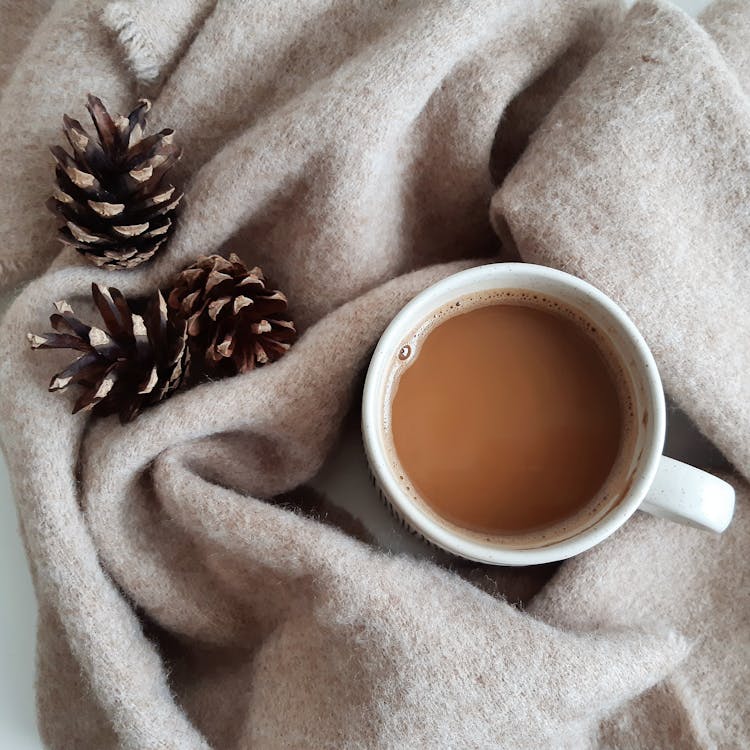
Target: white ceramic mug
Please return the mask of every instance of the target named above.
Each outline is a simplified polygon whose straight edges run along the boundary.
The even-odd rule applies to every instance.
[[[365,383],[362,412],[363,439],[372,474],[383,495],[398,517],[412,530],[447,551],[475,561],[501,565],[531,565],[565,559],[589,549],[615,532],[637,510],[716,532],[725,530],[734,511],[734,490],[729,484],[703,471],[663,456],[666,415],[664,391],[653,356],[633,322],[611,299],[591,285],[571,275],[546,267],[520,263],[499,263],[470,269],[446,278],[420,293],[395,317],[382,336],[372,358]],[[439,517],[423,503],[408,493],[388,458],[385,433],[386,387],[396,356],[417,327],[447,305],[471,295],[501,289],[530,291],[557,301],[579,313],[599,328],[607,337],[630,384],[638,425],[628,471],[619,498],[587,526],[561,540],[522,548],[510,547],[497,540],[480,539]]]

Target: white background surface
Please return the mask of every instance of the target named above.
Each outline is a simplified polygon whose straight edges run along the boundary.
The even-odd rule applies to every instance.
[[[38,750],[42,747],[36,728],[33,688],[36,611],[34,596],[22,544],[18,532],[17,519],[5,463],[0,456],[0,750]],[[356,425],[350,425],[336,451],[316,482],[329,498],[357,497],[359,503],[351,510],[363,520],[384,546],[419,551],[418,543],[402,536],[394,529],[389,516],[370,485]],[[670,422],[671,455],[687,460],[706,456],[710,451],[679,415],[673,416]],[[704,0],[682,0],[675,3],[693,15],[701,11],[708,3]],[[7,306],[0,303],[0,310]]]

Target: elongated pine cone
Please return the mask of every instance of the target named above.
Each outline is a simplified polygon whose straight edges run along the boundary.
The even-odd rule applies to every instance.
[[[218,255],[203,256],[179,274],[168,297],[168,305],[187,321],[187,333],[192,355],[191,367],[199,374],[201,369],[210,376],[243,373],[280,358],[290,347],[296,336],[295,327],[287,313],[287,300],[284,294],[268,287],[262,269],[255,267],[249,271],[237,255],[231,254],[228,259]]]
[[[87,408],[100,416],[117,413],[123,423],[130,421],[145,407],[157,403],[171,394],[182,382],[189,361],[185,322],[169,313],[164,297],[158,291],[148,302],[140,304],[129,301],[115,288],[107,289],[92,283],[92,297],[104,323],[104,329],[87,325],[76,318],[70,305],[63,301],[55,304],[56,312],[49,318],[54,331],[43,335],[27,334],[33,349],[72,349],[82,353],[69,366],[53,376],[49,391],[63,390],[73,383],[83,390],[73,409],[73,413]]]
[[[98,140],[91,137],[78,120],[63,116],[63,129],[71,148],[72,154],[59,146],[50,147],[56,161],[56,186],[47,206],[64,220],[59,236],[62,242],[73,247],[98,266],[118,268],[131,268],[149,260],[172,232],[176,207],[182,197],[171,184],[165,184],[164,177],[181,155],[181,150],[174,142],[174,130],[168,129],[144,138],[146,116],[152,104],[143,98],[128,116],[110,115],[100,99],[89,94],[87,107],[96,128]]]

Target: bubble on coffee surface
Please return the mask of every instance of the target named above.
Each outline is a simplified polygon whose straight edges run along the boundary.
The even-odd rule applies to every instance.
[[[462,536],[518,549],[529,548],[540,549],[567,539],[597,524],[628,492],[617,490],[620,485],[627,488],[632,480],[633,465],[640,464],[640,456],[634,456],[637,432],[634,428],[635,413],[634,400],[625,364],[614,352],[615,348],[604,330],[594,324],[586,315],[572,307],[542,293],[519,289],[503,289],[469,294],[444,304],[419,323],[403,338],[386,385],[383,420],[386,453],[393,473],[402,489],[419,507],[440,524],[449,527]],[[420,497],[400,463],[390,434],[391,412],[390,406],[401,376],[417,360],[420,342],[427,338],[432,330],[446,319],[465,314],[478,308],[496,304],[522,305],[546,310],[570,320],[594,340],[608,365],[619,395],[624,418],[621,447],[610,474],[598,494],[589,505],[574,516],[538,531],[515,535],[503,535],[489,536],[457,526],[438,514]]]

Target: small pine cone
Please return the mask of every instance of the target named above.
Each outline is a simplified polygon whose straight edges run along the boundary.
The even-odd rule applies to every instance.
[[[104,328],[86,325],[75,317],[71,307],[64,301],[55,304],[57,312],[49,318],[54,331],[43,335],[27,334],[33,349],[72,349],[83,353],[67,367],[52,377],[49,391],[62,390],[72,383],[80,386],[83,392],[74,405],[73,414],[85,408],[100,416],[118,413],[122,423],[130,421],[145,407],[157,403],[170,395],[182,382],[188,362],[188,353],[185,322],[170,315],[164,298],[159,292],[145,304],[129,301],[115,288],[106,289],[92,283],[92,296],[104,322]]]
[[[231,254],[228,259],[218,255],[203,256],[179,274],[168,297],[168,305],[187,321],[187,333],[192,356],[192,367],[200,373],[201,368],[211,377],[243,373],[280,358],[290,347],[296,336],[295,327],[287,313],[287,298],[279,291],[268,288],[262,270],[256,267],[249,271],[237,255]]]
[[[174,130],[168,129],[144,138],[146,116],[152,104],[143,98],[129,116],[110,115],[100,100],[89,94],[87,106],[98,135],[98,140],[92,138],[79,122],[64,115],[64,132],[71,147],[72,154],[59,146],[50,147],[56,161],[56,186],[47,206],[64,220],[59,235],[62,243],[74,247],[96,265],[114,268],[132,268],[150,259],[165,241],[172,230],[175,210],[182,196],[171,184],[165,184],[164,177],[181,155],[181,150],[174,142]]]

